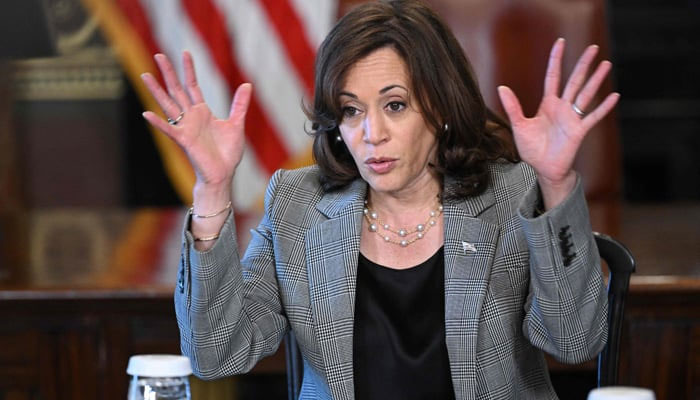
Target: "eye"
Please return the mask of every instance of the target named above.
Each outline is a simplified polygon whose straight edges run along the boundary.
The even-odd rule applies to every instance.
[[[345,118],[349,118],[357,115],[357,114],[361,111],[356,108],[352,106],[347,106],[342,108],[343,117]]]
[[[406,106],[406,104],[402,102],[397,101],[393,101],[393,102],[388,103],[386,107],[391,111],[394,112],[399,112],[404,110]]]

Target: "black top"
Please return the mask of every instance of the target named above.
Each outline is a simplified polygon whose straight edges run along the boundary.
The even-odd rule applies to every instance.
[[[454,399],[454,394],[445,339],[444,316],[444,257],[442,248],[430,258],[417,266],[403,270],[392,269],[373,263],[360,254],[358,267],[355,311],[353,355],[355,397],[359,400],[377,399]]]

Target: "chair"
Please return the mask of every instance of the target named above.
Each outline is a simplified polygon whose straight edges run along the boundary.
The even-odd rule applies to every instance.
[[[616,385],[618,372],[620,339],[624,314],[625,301],[629,286],[630,276],[635,270],[635,261],[630,251],[618,241],[605,234],[593,232],[601,258],[607,263],[609,272],[608,287],[608,343],[598,356],[598,387]]]
[[[598,232],[593,232],[601,258],[607,263],[609,272],[608,289],[608,324],[609,328],[608,343],[598,356],[598,387],[613,385],[617,384],[620,339],[624,314],[625,299],[628,292],[630,277],[635,270],[635,261],[630,251],[621,243],[609,236]],[[303,377],[303,361],[293,332],[291,330],[284,336],[287,373],[288,399],[295,400],[299,398]]]

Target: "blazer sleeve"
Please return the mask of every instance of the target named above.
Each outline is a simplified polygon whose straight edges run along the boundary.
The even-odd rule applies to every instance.
[[[288,323],[281,304],[276,276],[270,216],[270,210],[274,201],[276,184],[282,174],[279,170],[272,178],[268,186],[265,198],[265,215],[257,228],[251,231],[252,236],[245,258],[240,259],[235,226],[232,212],[223,226],[218,240],[212,248],[204,252],[195,251],[193,238],[189,230],[189,214],[186,220],[183,236],[181,262],[178,281],[175,291],[175,308],[180,334],[182,353],[190,358],[195,375],[204,379],[211,379],[247,372],[262,358],[275,352],[288,328]]]
[[[525,305],[524,334],[533,345],[554,356],[558,361],[566,363],[580,363],[593,358],[602,350],[607,340],[607,295],[602,276],[599,255],[592,232],[581,181],[578,177],[575,190],[558,206],[540,215],[535,215],[535,210],[540,198],[539,189],[537,183],[524,195],[518,210],[528,245],[530,261],[530,291]]]

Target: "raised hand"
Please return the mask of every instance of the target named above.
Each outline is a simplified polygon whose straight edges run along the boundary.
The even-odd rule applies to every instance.
[[[611,111],[619,99],[619,93],[611,93],[596,107],[588,111],[591,102],[611,68],[611,64],[608,60],[600,63],[590,78],[586,78],[590,66],[598,50],[598,46],[589,46],[580,57],[561,94],[559,94],[562,58],[565,44],[563,39],[558,39],[554,44],[551,51],[544,83],[544,94],[535,116],[531,118],[524,117],[519,101],[511,89],[505,86],[499,86],[498,92],[505,111],[512,125],[515,143],[522,160],[532,166],[538,174],[538,180],[546,208],[551,208],[563,200],[574,187],[576,177],[572,167],[577,153],[584,138],[591,128]]]
[[[217,119],[211,112],[204,100],[196,79],[194,65],[191,54],[186,51],[182,53],[185,78],[185,89],[180,83],[169,59],[164,54],[156,54],[155,59],[163,77],[167,88],[167,93],[150,73],[144,73],[141,78],[168,118],[168,123],[151,111],[147,111],[142,114],[146,120],[173,140],[185,151],[194,169],[196,176],[196,185],[228,186],[242,157],[244,146],[244,123],[253,87],[248,83],[240,85],[236,91],[228,119]]]

